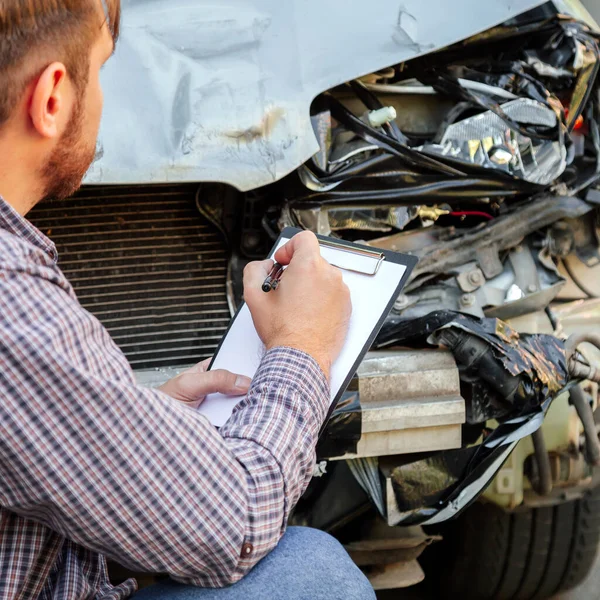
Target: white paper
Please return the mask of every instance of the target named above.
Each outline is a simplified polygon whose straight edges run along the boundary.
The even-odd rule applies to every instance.
[[[352,314],[345,344],[331,371],[331,401],[334,400],[395,292],[406,269],[405,265],[398,264],[383,260],[377,275],[368,275],[342,269],[343,278],[350,291],[352,303]],[[213,363],[212,369],[226,369],[237,374],[245,375],[252,378],[259,367],[264,351],[264,347],[254,327],[248,307],[244,305],[226,336]],[[230,416],[233,409],[242,398],[215,394],[210,394],[198,409],[216,426],[222,426]],[[351,254],[345,251],[321,246],[321,255],[332,264],[352,267],[350,256],[356,260],[353,266],[364,269],[364,257]],[[278,247],[286,243],[289,239],[282,238]],[[377,259],[368,259],[373,263]]]

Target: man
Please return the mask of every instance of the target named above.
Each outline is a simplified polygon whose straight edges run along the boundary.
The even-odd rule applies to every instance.
[[[0,296],[0,600],[92,599],[115,600],[135,594],[134,580],[114,587],[108,581],[105,556],[140,571],[169,574],[172,581],[142,590],[138,598],[245,598],[374,598],[368,583],[335,540],[318,531],[286,527],[286,519],[311,478],[317,434],[327,411],[329,368],[342,347],[351,308],[348,293],[339,273],[320,258],[315,236],[301,233],[275,256],[289,266],[276,294],[263,294],[259,288],[272,262],[251,263],[244,272],[245,297],[267,352],[253,381],[224,371],[205,373],[202,364],[153,391],[137,386],[127,361],[98,321],[82,309],[59,267],[53,243],[23,218],[40,199],[65,197],[76,190],[93,157],[102,107],[99,70],[112,53],[119,26],[119,0],[0,0]],[[218,431],[193,409],[206,394],[217,391],[245,396],[227,424]]]

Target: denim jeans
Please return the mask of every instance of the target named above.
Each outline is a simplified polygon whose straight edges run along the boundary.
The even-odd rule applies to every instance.
[[[290,527],[276,548],[253,568],[242,580],[227,588],[217,589],[198,588],[168,581],[145,588],[135,595],[135,600],[375,600],[375,594],[366,577],[354,564],[339,542],[327,534],[315,529],[300,527]]]

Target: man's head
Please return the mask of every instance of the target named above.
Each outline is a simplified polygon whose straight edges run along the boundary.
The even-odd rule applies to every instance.
[[[33,197],[10,202],[23,213],[40,200],[47,197],[64,198],[76,190],[94,157],[103,101],[99,78],[100,69],[113,51],[119,28],[120,0],[0,0],[0,184],[10,178],[10,173],[2,171],[25,167],[30,179],[29,189]],[[9,197],[10,190],[0,188],[0,194]],[[13,182],[16,186],[25,192],[25,187]]]

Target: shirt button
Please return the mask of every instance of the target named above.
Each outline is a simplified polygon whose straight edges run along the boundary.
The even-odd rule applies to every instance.
[[[253,550],[253,545],[250,543],[244,543],[242,547],[241,556],[242,558],[246,558],[248,557],[252,554]]]

